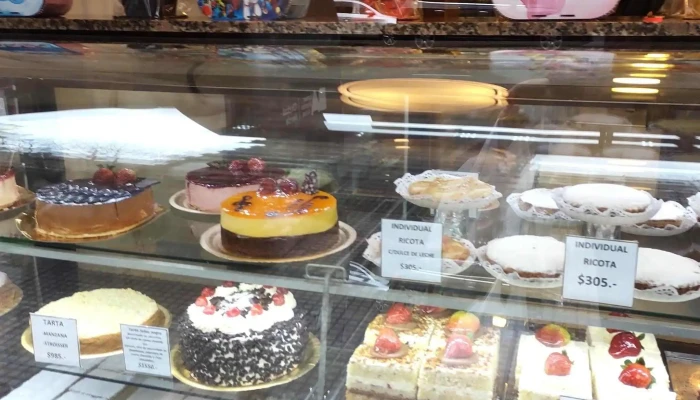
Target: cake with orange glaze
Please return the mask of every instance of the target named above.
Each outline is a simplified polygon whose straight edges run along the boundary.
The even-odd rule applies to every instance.
[[[221,204],[221,238],[223,247],[230,252],[256,258],[274,258],[297,257],[317,253],[330,248],[337,242],[339,233],[336,199],[328,193],[319,191],[317,174],[313,171],[307,174],[301,188],[295,180],[266,178],[261,181],[258,190],[241,193],[230,197]]]

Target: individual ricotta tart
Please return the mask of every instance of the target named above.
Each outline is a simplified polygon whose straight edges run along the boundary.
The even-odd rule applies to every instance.
[[[669,226],[672,226],[678,228],[683,224],[684,218],[686,211],[679,203],[672,201],[665,201],[662,205],[658,212],[649,220],[638,225],[645,225],[656,228],[663,229]]]
[[[216,288],[205,287],[194,303],[189,306],[180,326],[182,362],[194,380],[210,386],[235,387],[253,385],[268,382],[289,373],[299,365],[309,337],[303,315],[296,310],[295,296],[285,288],[227,282]]]
[[[46,186],[37,191],[35,216],[37,233],[58,237],[76,239],[110,235],[122,233],[134,228],[155,215],[156,207],[152,188],[158,181],[135,177],[135,173],[128,169],[121,169],[116,174],[109,168],[101,167],[94,175],[92,179],[78,179]]]
[[[484,256],[489,263],[500,265],[504,273],[508,274],[517,273],[520,278],[559,278],[563,271],[564,266],[565,244],[551,237],[524,235],[518,235],[491,240],[487,245]]]
[[[590,364],[593,377],[593,391],[596,400],[676,400],[676,394],[669,390],[669,376],[660,354],[651,352],[643,352],[641,356],[633,357],[614,358],[609,354],[607,349],[600,347],[589,347]]]
[[[285,175],[285,171],[278,168],[269,168],[262,159],[252,158],[248,160],[234,160],[230,162],[209,162],[206,167],[188,172],[186,176],[186,197],[188,206],[197,210],[209,212],[219,212],[223,201],[230,197],[244,192],[257,191],[263,178],[280,179]]]
[[[401,341],[397,333],[392,328],[384,327],[379,332],[374,342],[370,344],[364,343],[357,347],[350,359],[347,367],[346,388],[346,400],[375,400],[379,399],[396,400],[415,400],[418,387],[418,377],[424,358],[424,354],[420,349],[412,348]]]
[[[638,255],[637,269],[635,283],[635,288],[642,291],[655,289],[661,287],[669,287],[673,288],[681,295],[700,290],[700,266],[697,261],[662,250],[640,247]]]
[[[380,333],[383,328],[390,328],[396,332],[401,342],[415,349],[423,349],[428,347],[432,331],[434,326],[426,319],[419,314],[414,312],[410,307],[402,303],[394,303],[385,314],[379,314],[369,323],[364,336],[364,343],[370,345],[376,341]]]
[[[75,319],[77,323],[77,329],[80,346],[80,351],[83,355],[108,353],[122,348],[120,324],[155,326],[163,326],[165,322],[165,316],[153,299],[137,291],[130,289],[113,289],[109,288],[75,293],[71,296],[60,299],[47,304],[38,310],[35,314],[54,317]]]
[[[523,211],[528,211],[533,210],[540,214],[552,215],[559,210],[556,203],[551,196],[551,191],[548,189],[539,188],[528,190],[522,193],[518,201],[518,207]]]
[[[263,179],[257,191],[246,192],[230,197],[221,204],[221,237],[223,248],[230,252],[256,258],[284,258],[304,256],[321,252],[332,247],[339,241],[339,230],[336,198],[329,193],[318,191],[316,174],[312,171],[308,174],[301,188],[296,181],[287,179],[278,181],[268,178]]]
[[[577,399],[592,400],[592,383],[588,354],[588,346],[583,342],[571,341],[564,346],[556,348],[543,345],[533,335],[525,335],[521,337],[518,353],[517,368],[521,372],[517,383],[519,400],[559,400],[561,395]]]
[[[14,169],[10,168],[0,173],[0,210],[12,207],[20,198],[19,190],[16,181],[15,173]]]
[[[461,200],[476,200],[486,198],[492,196],[495,192],[494,187],[474,177],[443,177],[445,176],[427,180],[419,180],[412,183],[408,186],[408,194],[412,196],[421,196],[430,197],[435,201],[450,200],[448,201]]]
[[[619,210],[634,214],[645,212],[651,204],[652,198],[649,194],[641,190],[636,189],[621,185],[611,184],[580,184],[564,188],[562,195],[562,200],[567,204],[576,208],[582,207],[593,208],[601,212],[609,210]]]
[[[417,400],[464,399],[492,399],[494,395],[494,388],[499,363],[500,331],[496,328],[481,328],[474,332],[468,332],[450,331],[441,345],[430,349],[419,374]]]

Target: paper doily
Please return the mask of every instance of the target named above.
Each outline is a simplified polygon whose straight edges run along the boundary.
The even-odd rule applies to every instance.
[[[420,181],[430,181],[439,178],[445,178],[450,179],[461,178],[458,176],[429,170],[417,175],[412,175],[408,173],[393,182],[396,186],[396,192],[409,202],[422,207],[447,211],[461,211],[465,210],[483,208],[500,198],[502,194],[496,191],[495,187],[490,185],[493,190],[490,196],[476,199],[465,198],[456,200],[436,200],[431,196],[414,196],[409,194],[409,187],[412,183]]]
[[[456,275],[465,271],[476,261],[476,255],[477,251],[473,244],[467,240],[463,239],[455,239],[468,249],[470,253],[469,257],[463,262],[445,258],[442,259],[442,273],[449,275]],[[377,232],[371,236],[366,240],[368,245],[363,253],[363,257],[377,266],[381,268],[381,232]]]
[[[679,294],[676,288],[668,286],[662,286],[651,289],[645,290],[634,289],[634,297],[637,299],[658,302],[684,302],[700,298],[700,291],[690,291],[683,294]]]
[[[619,208],[608,208],[604,212],[593,206],[585,206],[576,207],[565,202],[562,197],[566,187],[554,189],[552,192],[552,197],[557,204],[561,211],[573,218],[590,223],[604,225],[612,225],[616,226],[633,225],[645,222],[652,218],[659,210],[663,202],[646,193],[650,200],[649,205],[645,211],[641,212],[629,212]]]
[[[506,274],[501,265],[492,263],[486,259],[486,250],[487,246],[482,246],[476,252],[480,265],[490,274],[495,278],[514,286],[526,288],[539,288],[541,289],[562,287],[563,276],[556,278],[523,278],[516,272]]]
[[[700,216],[700,192],[688,198],[687,198],[689,206],[696,214],[696,215]],[[700,224],[700,221],[697,222]]]
[[[559,222],[566,222],[573,223],[580,222],[560,211],[556,211],[555,213],[551,214],[540,212],[534,206],[524,212],[519,206],[519,201],[522,193],[513,193],[508,196],[506,200],[518,217],[530,222],[548,224]]]
[[[645,223],[627,226],[622,226],[621,230],[626,233],[645,236],[655,236],[659,237],[664,236],[671,236],[681,234],[692,228],[697,222],[697,214],[691,207],[683,208],[683,206],[676,202],[670,201],[666,204],[671,204],[676,208],[683,212],[680,226],[672,225],[667,225],[663,228],[656,227],[648,225]]]

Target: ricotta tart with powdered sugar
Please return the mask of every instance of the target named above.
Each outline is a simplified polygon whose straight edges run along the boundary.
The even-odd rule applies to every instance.
[[[227,282],[222,286],[215,288],[205,287],[194,304],[190,305],[180,327],[182,361],[194,379],[207,385],[228,387],[253,385],[271,381],[290,372],[300,364],[303,351],[308,341],[308,331],[302,315],[295,312],[296,304],[294,296],[286,289],[276,287]]]
[[[677,255],[669,252],[655,249],[639,247],[638,260],[635,284],[635,288],[641,290],[647,290],[665,286],[675,288],[680,295],[700,290],[700,265],[695,260]]]
[[[486,246],[485,257],[489,263],[500,265],[506,274],[517,273],[522,278],[557,278],[561,276],[564,266],[565,244],[551,237],[524,235],[518,235],[491,240]]]

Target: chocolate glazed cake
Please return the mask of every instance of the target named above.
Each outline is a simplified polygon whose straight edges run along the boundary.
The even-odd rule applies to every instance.
[[[194,379],[207,385],[232,387],[252,385],[271,381],[290,372],[297,367],[302,360],[302,354],[308,342],[308,331],[302,315],[295,313],[296,302],[292,293],[283,288],[244,284],[235,284],[228,282],[217,288],[204,288],[200,297],[188,308],[187,313],[180,325],[182,360]]]
[[[312,171],[306,177],[301,189],[296,181],[289,179],[275,180],[267,179],[262,181],[258,190],[253,192],[245,192],[229,198],[221,204],[221,236],[222,246],[230,252],[258,258],[273,258],[296,257],[323,252],[333,247],[339,241],[339,230],[336,199],[328,193],[316,190],[317,180],[316,173]]]

